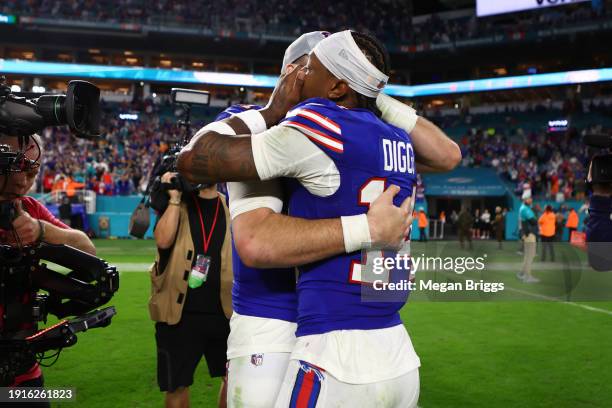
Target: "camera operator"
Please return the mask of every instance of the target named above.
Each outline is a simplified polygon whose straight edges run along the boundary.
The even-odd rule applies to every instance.
[[[589,213],[588,221],[585,224],[588,255],[591,267],[599,271],[608,271],[612,270],[612,183],[593,183],[592,171],[593,165],[591,162],[587,178],[587,182],[592,184],[592,194],[590,198]]]
[[[156,321],[156,334],[158,366],[158,383],[161,391],[166,392],[165,407],[189,407],[189,388],[192,384],[195,370],[203,354],[206,359],[211,377],[225,376],[227,341],[230,329],[228,320],[231,315],[232,255],[229,227],[229,215],[225,200],[214,186],[205,186],[194,192],[182,192],[176,189],[168,189],[169,203],[156,225],[154,235],[158,248],[158,255],[151,271],[152,291],[149,307],[152,320]],[[161,184],[176,183],[179,177],[177,173],[167,172],[162,177]],[[225,381],[220,391],[219,406],[225,406]]]
[[[72,230],[52,215],[39,201],[26,195],[33,185],[39,172],[41,155],[42,157],[41,140],[37,134],[26,138],[27,142],[19,149],[19,138],[0,134],[0,145],[6,145],[14,152],[21,150],[25,152],[22,163],[18,163],[20,171],[13,171],[4,175],[0,175],[0,204],[12,206],[15,212],[15,217],[12,221],[10,230],[0,230],[0,244],[16,247],[36,244],[40,242],[45,242],[55,244],[65,244],[91,254],[95,254],[95,248],[87,236],[82,231]],[[15,380],[11,386],[34,387],[42,387],[44,383],[42,373],[38,363],[33,358],[20,362]],[[17,333],[8,333],[0,329],[1,337],[6,338],[24,338],[34,333],[38,327],[34,321],[22,325],[21,330]],[[11,299],[18,303],[26,305],[35,293],[31,288],[18,288],[18,299]],[[0,314],[0,328],[4,327],[4,317]],[[35,406],[50,406],[47,402]],[[1,358],[9,358],[8,354],[3,354]]]
[[[52,244],[65,244],[91,254],[95,255],[95,247],[86,234],[81,231],[71,229],[52,215],[45,206],[32,197],[26,196],[34,184],[39,171],[41,158],[43,154],[41,138],[37,135],[29,136],[29,145],[22,147],[25,152],[25,161],[22,165],[23,171],[13,172],[6,176],[0,176],[0,202],[12,201],[18,216],[12,223],[13,231],[6,231],[0,230],[0,243],[16,246],[20,244],[24,246],[43,241]],[[19,150],[18,138],[0,134],[0,145],[8,145],[13,152]]]

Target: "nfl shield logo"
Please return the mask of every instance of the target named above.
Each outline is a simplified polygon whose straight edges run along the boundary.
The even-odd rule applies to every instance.
[[[255,366],[261,366],[263,362],[263,354],[253,354],[251,357],[251,363]]]

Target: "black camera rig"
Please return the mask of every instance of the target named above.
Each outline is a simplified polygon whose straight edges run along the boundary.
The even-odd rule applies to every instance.
[[[99,135],[100,119],[100,106],[99,102],[100,90],[94,85],[85,81],[73,81],[69,82],[66,94],[53,94],[47,93],[39,94],[23,92],[12,92],[10,87],[6,85],[4,77],[0,77],[0,134],[16,137],[20,148],[12,151],[9,146],[0,144],[0,175],[6,175],[15,172],[25,171],[40,164],[25,157],[24,147],[28,145],[29,138],[46,127],[68,125],[70,129],[78,138],[91,138]],[[6,186],[0,186],[0,191]]]
[[[27,137],[40,131],[44,128],[50,126],[68,125],[73,133],[79,137],[88,138],[99,135],[100,113],[99,99],[101,91],[94,85],[85,81],[73,81],[69,82],[66,95],[56,94],[13,93],[5,83],[4,78],[0,76],[0,132],[7,135]]]
[[[23,373],[43,358],[46,351],[58,349],[57,356],[62,348],[73,345],[76,341],[76,333],[92,328],[108,326],[115,311],[114,307],[108,307],[101,310],[95,310],[109,301],[118,289],[119,277],[117,269],[96,257],[69,246],[42,243],[30,246],[16,246],[0,245],[0,386],[12,385],[17,374]],[[100,109],[99,102],[100,90],[92,84],[82,81],[70,81],[66,95],[52,94],[14,93],[4,82],[4,78],[0,78],[0,134],[16,138],[18,147],[12,149],[10,144],[0,144],[0,175],[5,180],[0,187],[0,194],[4,192],[10,176],[15,173],[28,171],[40,165],[37,158],[33,160],[26,157],[26,148],[32,135],[49,126],[67,125],[77,137],[90,138],[99,135]],[[0,202],[0,228],[19,243],[12,224],[17,216],[14,197],[4,197]],[[46,322],[49,312],[61,319],[70,316],[79,316],[71,320],[65,320],[38,332],[38,322]],[[47,261],[67,269],[68,273],[60,273],[41,261]]]
[[[19,369],[35,361],[40,354],[53,349],[60,349],[76,344],[76,333],[91,328],[108,326],[115,311],[112,306],[101,310],[94,310],[107,303],[119,288],[119,275],[115,267],[96,257],[69,246],[42,244],[35,246],[17,248],[0,244],[0,305],[2,309],[0,337],[0,385],[10,385]],[[36,331],[38,322],[46,322],[49,312],[61,319],[68,316],[81,316],[71,320],[64,320],[41,331]],[[68,273],[59,273],[41,261],[47,261],[68,269]],[[44,290],[45,294],[37,292]]]

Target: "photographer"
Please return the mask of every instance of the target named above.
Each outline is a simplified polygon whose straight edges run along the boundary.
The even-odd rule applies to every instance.
[[[4,210],[1,221],[10,223],[10,229],[0,229],[0,244],[18,247],[45,242],[55,244],[65,244],[91,254],[95,254],[95,248],[90,240],[83,232],[71,229],[53,216],[42,204],[32,197],[25,196],[32,187],[38,174],[42,152],[40,139],[37,134],[26,138],[26,142],[20,149],[18,137],[0,134],[0,145],[10,148],[9,152],[25,151],[20,163],[16,163],[12,171],[0,175],[0,204]],[[36,387],[42,387],[44,383],[41,370],[37,362],[32,358],[27,361],[21,361],[17,370],[17,377],[11,386]],[[3,338],[24,338],[36,332],[37,326],[35,322],[30,322],[22,324],[22,329],[17,333],[8,333],[2,330],[1,334]],[[18,288],[18,299],[11,299],[26,306],[35,293],[32,288]],[[0,315],[0,327],[4,327],[4,317]],[[11,216],[7,217],[7,209],[11,210]],[[49,406],[48,403],[42,403],[37,406]],[[10,357],[7,355],[2,355],[3,359]]]
[[[151,318],[155,321],[158,363],[158,383],[161,391],[166,392],[166,407],[189,407],[189,388],[192,384],[195,370],[201,358],[205,356],[211,377],[225,376],[227,341],[229,333],[229,319],[231,312],[232,261],[228,209],[223,197],[214,185],[202,187],[196,192],[182,192],[176,189],[168,189],[170,199],[167,207],[159,219],[153,233],[158,247],[158,255],[151,271],[152,291],[149,306]],[[161,177],[162,184],[176,183],[179,174],[168,172]],[[220,391],[220,406],[224,406],[225,382]]]
[[[593,164],[590,164],[587,182],[592,184],[592,194],[590,200],[588,221],[585,223],[588,255],[591,267],[599,271],[612,271],[612,183],[593,183],[593,178],[592,174]]]

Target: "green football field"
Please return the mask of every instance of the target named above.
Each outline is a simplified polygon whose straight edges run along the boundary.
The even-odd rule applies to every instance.
[[[612,407],[612,283],[612,275],[581,272],[585,257],[574,250],[557,250],[558,262],[542,264],[537,257],[533,273],[543,280],[538,285],[519,283],[514,274],[520,267],[521,257],[516,254],[517,243],[507,242],[504,250],[497,250],[492,243],[478,243],[473,254],[487,253],[492,272],[484,278],[506,283],[506,297],[488,294],[466,299],[450,295],[414,295],[401,313],[422,363],[420,407]],[[120,289],[110,303],[116,307],[117,313],[109,327],[80,334],[76,345],[63,351],[58,362],[44,371],[48,387],[74,387],[77,393],[77,402],[52,405],[71,407],[161,407],[164,399],[156,385],[156,359],[153,325],[148,316],[147,303],[150,286],[144,266],[153,260],[156,251],[152,241],[104,240],[96,242],[99,256],[120,267]],[[204,361],[199,367],[191,393],[192,407],[215,407],[220,380],[209,378]],[[414,244],[412,254],[463,254],[454,243],[426,245]],[[478,278],[484,275],[441,273],[434,276],[437,282],[459,282],[469,277]],[[553,300],[561,297],[565,302]]]

